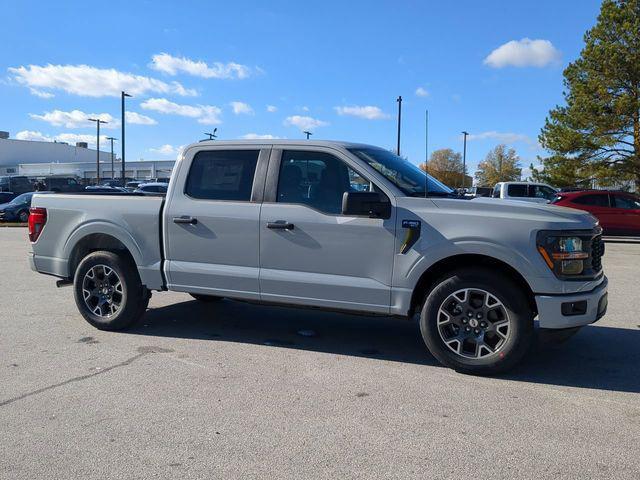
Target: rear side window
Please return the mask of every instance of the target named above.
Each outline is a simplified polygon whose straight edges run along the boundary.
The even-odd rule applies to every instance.
[[[573,203],[578,204],[594,206],[605,207],[609,207],[609,198],[608,194],[590,194],[588,195],[584,195],[577,198],[573,200]]]
[[[513,185],[508,185],[508,189],[507,192],[509,197],[527,197],[528,195],[527,189],[528,185],[524,184],[511,184]]]
[[[250,201],[252,186],[259,154],[259,150],[217,150],[197,153],[192,163],[186,183],[185,192],[189,196],[197,199],[239,201]]]

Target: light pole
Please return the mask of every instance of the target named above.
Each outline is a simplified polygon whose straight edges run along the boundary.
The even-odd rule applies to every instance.
[[[308,131],[304,131],[302,132],[306,135],[306,139],[309,140],[310,136],[314,134],[313,133]]]
[[[124,187],[126,182],[125,179],[125,97],[130,97],[132,96],[123,91],[121,91],[121,163],[122,187]]]
[[[428,197],[429,188],[428,187],[428,162],[429,158],[428,153],[428,135],[429,115],[428,108],[425,111],[425,197]]]
[[[398,114],[397,135],[397,155],[400,156],[400,149],[401,127],[401,112],[402,98],[400,95],[397,99],[398,105]]]
[[[469,133],[465,131],[460,132],[462,133],[464,137],[463,158],[463,162],[462,183],[462,187],[465,188],[466,178],[466,149],[467,137]]]
[[[111,166],[112,180],[115,180],[114,159],[114,155],[113,142],[118,139],[117,138],[111,137],[106,137],[108,138],[106,139],[110,141],[111,149]]]
[[[100,182],[100,162],[99,158],[100,152],[100,124],[109,122],[99,119],[95,119],[89,118],[88,121],[96,122],[97,128],[97,133],[96,164],[96,184],[98,185]]]

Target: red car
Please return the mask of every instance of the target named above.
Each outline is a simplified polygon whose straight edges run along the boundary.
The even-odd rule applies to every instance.
[[[605,234],[622,235],[640,235],[640,197],[626,192],[599,190],[586,190],[588,191],[565,192],[559,192],[553,204],[587,211],[598,218]]]

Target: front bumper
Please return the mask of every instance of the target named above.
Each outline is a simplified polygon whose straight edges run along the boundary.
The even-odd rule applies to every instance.
[[[584,326],[596,322],[606,313],[607,305],[607,294],[608,280],[605,275],[602,282],[594,289],[585,293],[581,293],[558,295],[536,295],[535,300],[537,305],[539,324],[540,328],[560,329]]]

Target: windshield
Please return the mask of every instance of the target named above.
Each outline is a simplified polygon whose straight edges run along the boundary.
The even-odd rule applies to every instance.
[[[410,162],[384,149],[372,147],[366,147],[364,148],[349,148],[348,150],[362,160],[375,169],[400,189],[404,193],[408,196],[424,196],[427,183],[428,185],[429,194],[444,195],[452,194],[453,190],[429,174],[427,182],[427,174],[417,166]]]
[[[31,191],[30,193],[26,193],[19,195],[13,199],[10,203],[11,204],[21,204],[28,203],[30,200],[33,194]]]

